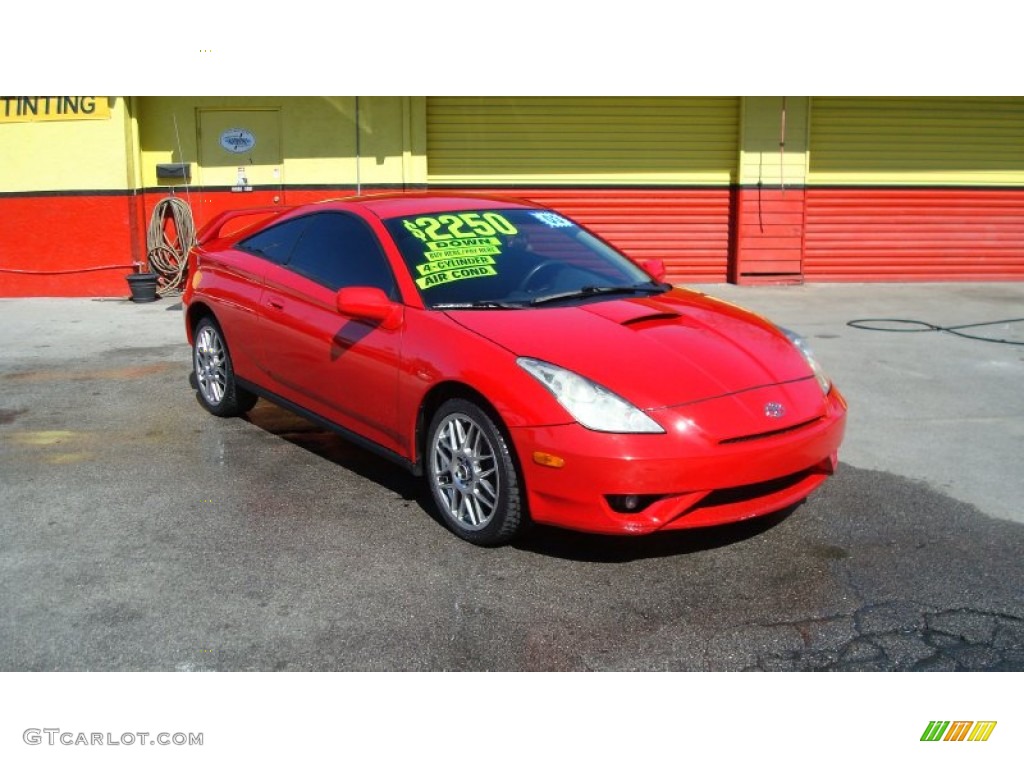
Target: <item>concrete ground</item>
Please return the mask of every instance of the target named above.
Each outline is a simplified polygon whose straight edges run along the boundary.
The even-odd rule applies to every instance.
[[[813,348],[850,403],[848,430],[840,459],[859,468],[887,471],[924,481],[937,490],[974,505],[990,516],[1023,523],[1024,463],[1024,283],[977,284],[830,284],[778,287],[703,286],[701,290],[755,310],[811,339]],[[880,329],[873,331],[847,325],[862,319],[919,321],[945,327],[986,323],[960,332],[1012,343],[981,342],[941,332],[921,330],[921,326],[890,322],[857,324]]]
[[[200,408],[187,382],[191,364],[179,301],[0,300],[0,670],[977,670],[1024,670],[1024,515],[1019,504],[1024,417],[1024,347],[936,333],[893,333],[849,327],[853,319],[894,318],[948,325],[995,322],[975,330],[990,337],[1024,342],[1024,283],[961,285],[818,285],[791,287],[704,286],[706,292],[750,307],[807,336],[851,405],[839,473],[796,509],[748,524],[637,539],[593,537],[542,528],[517,545],[489,551],[460,542],[430,516],[420,485],[394,467],[263,401],[244,419],[216,419]]]

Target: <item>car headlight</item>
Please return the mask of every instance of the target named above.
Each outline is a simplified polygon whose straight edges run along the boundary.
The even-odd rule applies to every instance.
[[[828,394],[832,387],[832,382],[816,359],[814,354],[805,338],[798,334],[790,330],[784,328],[780,328],[802,355],[809,365],[816,379],[824,394]]]
[[[575,420],[588,429],[605,432],[624,433],[664,433],[663,429],[642,411],[603,387],[579,375],[558,366],[531,358],[519,357],[517,363],[546,387]]]

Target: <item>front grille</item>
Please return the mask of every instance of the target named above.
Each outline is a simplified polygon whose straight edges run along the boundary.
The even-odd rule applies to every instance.
[[[720,445],[734,444],[767,438],[803,429],[816,423],[821,421],[822,417],[815,417],[815,418],[793,425],[784,428],[748,435],[724,439],[719,442]]]
[[[716,490],[704,497],[694,509],[709,507],[729,506],[772,495],[784,491],[797,485],[815,472],[815,467],[797,473],[767,481],[736,487]]]

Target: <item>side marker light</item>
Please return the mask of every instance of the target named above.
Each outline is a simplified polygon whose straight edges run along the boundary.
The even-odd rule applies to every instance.
[[[561,468],[565,466],[565,461],[563,458],[541,451],[535,451],[532,456],[535,463],[552,468]]]

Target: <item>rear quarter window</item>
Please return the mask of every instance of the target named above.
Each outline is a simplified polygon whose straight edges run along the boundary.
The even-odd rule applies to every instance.
[[[261,231],[235,244],[237,249],[265,258],[277,264],[282,264],[286,263],[295,245],[303,232],[310,222],[310,217],[306,216],[289,220]]]

